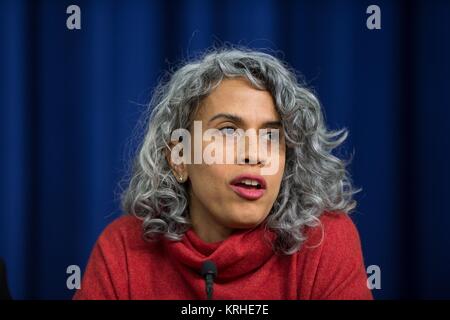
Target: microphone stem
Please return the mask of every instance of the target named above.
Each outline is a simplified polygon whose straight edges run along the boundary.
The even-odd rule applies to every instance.
[[[210,300],[212,299],[213,291],[213,280],[212,275],[207,275],[206,278],[206,287],[207,299]]]

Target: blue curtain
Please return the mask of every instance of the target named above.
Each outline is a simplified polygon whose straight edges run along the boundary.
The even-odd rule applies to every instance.
[[[350,170],[355,185],[364,189],[356,197],[359,204],[353,218],[360,232],[366,265],[378,265],[381,270],[381,289],[372,291],[376,298],[450,298],[450,212],[445,202],[450,196],[449,143],[450,99],[450,2],[446,1],[260,1],[80,1],[13,1],[0,1],[0,256],[6,261],[13,298],[66,299],[74,295],[66,286],[66,266],[77,265],[84,269],[92,246],[104,227],[121,214],[119,206],[120,182],[125,175],[130,155],[136,146],[135,126],[154,87],[166,70],[212,45],[228,43],[273,50],[300,72],[317,93],[323,105],[326,121],[331,129],[348,128],[351,135],[337,154],[347,159],[354,155]],[[81,30],[68,30],[66,8],[75,3],[81,8]],[[367,6],[377,4],[381,10],[381,30],[367,30]]]

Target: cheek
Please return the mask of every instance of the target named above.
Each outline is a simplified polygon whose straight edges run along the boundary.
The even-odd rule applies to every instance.
[[[274,173],[274,178],[279,180],[280,182],[284,173],[286,157],[286,149],[284,144],[281,146],[280,146],[278,150],[272,155],[277,158],[278,166],[278,167],[275,174]]]
[[[274,175],[266,177],[270,182],[271,187],[272,186],[271,190],[271,194],[274,201],[278,195],[281,185],[285,169],[285,149],[283,148],[284,149],[280,149],[279,158],[279,165],[278,169]]]
[[[192,165],[188,167],[188,172],[193,190],[198,197],[211,197],[218,198],[223,191],[223,188],[225,179],[223,170],[217,165]]]

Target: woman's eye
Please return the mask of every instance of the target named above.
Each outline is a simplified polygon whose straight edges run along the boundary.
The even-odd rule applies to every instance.
[[[232,127],[223,127],[225,128],[221,128],[220,131],[226,135],[233,135],[235,133],[236,129]]]
[[[277,136],[277,135],[270,131],[266,132],[264,135],[263,133],[263,137],[267,139],[268,140],[275,140]]]

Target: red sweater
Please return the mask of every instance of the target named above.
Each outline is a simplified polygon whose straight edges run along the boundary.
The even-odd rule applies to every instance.
[[[207,243],[201,240],[191,228],[182,241],[174,242],[164,238],[158,242],[145,242],[142,237],[141,221],[133,216],[124,216],[111,223],[102,233],[94,247],[82,280],[81,289],[76,292],[74,299],[205,299],[205,282],[200,273],[202,262],[212,260],[217,265],[218,275],[214,282],[214,299],[267,299],[372,299],[372,295],[366,284],[367,279],[358,232],[348,214],[325,213],[321,217],[323,230],[319,227],[305,229],[308,239],[294,255],[276,255],[264,239],[263,223],[253,230],[238,230],[222,241],[214,243]],[[274,233],[268,232],[269,238],[275,240]]]

